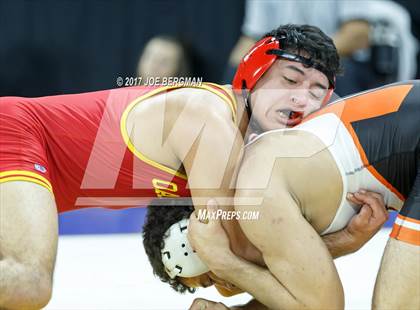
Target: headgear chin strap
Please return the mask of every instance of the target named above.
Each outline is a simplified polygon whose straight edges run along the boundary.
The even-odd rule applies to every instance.
[[[258,81],[268,69],[272,66],[276,59],[280,58],[301,63],[306,67],[312,67],[325,74],[329,81],[329,88],[323,102],[323,105],[327,104],[332,94],[335,87],[335,76],[320,64],[317,63],[308,58],[288,52],[282,49],[281,42],[287,37],[283,36],[279,38],[271,36],[272,37],[266,37],[258,41],[243,58],[238,67],[232,83],[232,87],[234,91],[241,92],[244,98],[249,119],[252,113],[250,104],[249,95],[250,92],[255,86]]]
[[[201,260],[191,247],[188,241],[187,236],[189,220],[184,219],[172,225],[164,234],[168,236],[164,240],[164,246],[162,252],[162,261],[165,267],[165,270],[172,280],[175,276],[185,277],[194,277],[205,273],[209,271],[209,269]]]

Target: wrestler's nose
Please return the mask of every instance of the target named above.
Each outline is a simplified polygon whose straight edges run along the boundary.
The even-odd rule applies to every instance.
[[[296,110],[300,111],[305,109],[308,105],[308,97],[302,92],[295,92],[297,93],[292,94],[290,98],[290,100],[294,110]]]

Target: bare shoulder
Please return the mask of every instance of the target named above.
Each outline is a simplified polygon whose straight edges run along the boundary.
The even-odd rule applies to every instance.
[[[242,165],[242,173],[248,174],[253,171],[261,175],[263,179],[272,178],[275,168],[278,173],[274,176],[277,178],[287,178],[289,175],[294,176],[298,166],[302,171],[314,165],[320,160],[317,155],[328,149],[325,145],[319,138],[312,134],[301,130],[274,130],[260,135],[257,139],[250,143],[245,148],[244,159]]]
[[[227,103],[218,93],[210,91],[205,89],[197,88],[183,88],[173,92],[173,97],[176,102],[178,107],[186,113],[192,113],[196,115],[201,115],[207,118],[212,117],[221,118],[227,120],[232,120],[232,113]]]
[[[309,132],[298,130],[275,130],[263,134],[251,143],[246,146],[243,159],[238,178],[238,186],[246,184],[254,186],[262,186],[266,187],[270,183],[282,182],[284,184],[298,183],[309,174],[322,174],[328,168],[336,167],[335,162],[328,150],[328,147],[317,137]]]
[[[263,197],[279,195],[280,189],[284,189],[298,202],[297,204],[308,219],[312,219],[311,214],[316,214],[318,205],[324,209],[334,209],[341,197],[342,189],[341,175],[335,160],[324,143],[316,136],[308,132],[300,130],[276,130],[262,135],[246,147],[244,157],[238,178],[237,187],[241,189],[242,195],[252,195],[250,189],[260,189],[260,193]],[[326,223],[318,223],[320,227]],[[328,189],[329,195],[324,195]]]
[[[265,156],[267,156],[284,159],[294,159],[309,158],[313,157],[320,152],[329,148],[315,135],[306,131],[290,129],[285,130],[275,130],[264,133],[246,146],[246,153],[252,156],[264,156],[260,150],[264,150]]]
[[[140,121],[144,123],[160,123],[171,124],[181,116],[185,119],[193,120],[197,123],[201,123],[216,119],[226,121],[232,120],[232,112],[227,103],[215,90],[214,92],[204,89],[199,88],[185,87],[161,93],[146,99],[139,104],[135,106],[128,119],[129,123],[131,119]]]

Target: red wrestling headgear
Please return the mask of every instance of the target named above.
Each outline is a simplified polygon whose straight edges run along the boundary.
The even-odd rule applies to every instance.
[[[251,91],[255,86],[258,81],[263,75],[272,65],[276,59],[281,58],[302,63],[305,67],[312,67],[320,71],[327,76],[329,83],[329,88],[323,102],[324,106],[329,100],[335,87],[335,76],[332,74],[321,65],[314,62],[310,59],[305,57],[288,52],[282,49],[281,42],[284,38],[283,36],[279,38],[271,36],[272,37],[266,37],[257,42],[243,58],[238,67],[232,83],[233,90],[238,91],[247,90]]]

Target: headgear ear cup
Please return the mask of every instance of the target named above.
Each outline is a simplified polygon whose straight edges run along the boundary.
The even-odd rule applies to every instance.
[[[262,76],[271,66],[277,58],[277,55],[267,54],[267,51],[273,49],[280,49],[280,44],[278,39],[274,37],[265,37],[256,43],[251,49],[243,58],[239,65],[233,80],[232,85],[234,90],[240,91],[244,88],[252,90],[257,82]]]
[[[173,279],[177,276],[186,277],[194,277],[205,273],[209,271],[209,269],[194,251],[190,245],[187,236],[189,220],[188,219],[184,219],[170,226],[170,228],[166,231],[165,236],[167,236],[164,240],[164,246],[162,250],[162,263],[164,264],[166,273]]]

